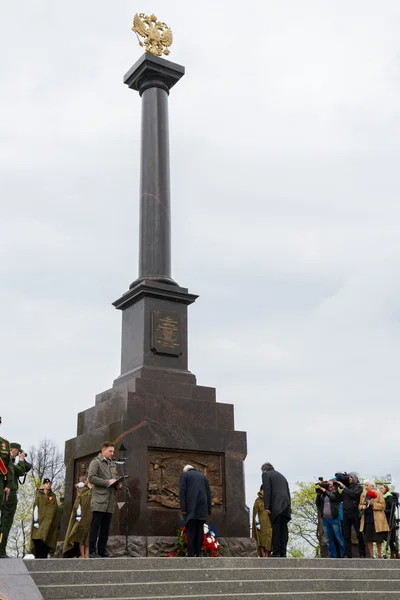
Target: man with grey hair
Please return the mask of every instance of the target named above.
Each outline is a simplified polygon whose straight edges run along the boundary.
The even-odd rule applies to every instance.
[[[188,557],[200,556],[203,540],[204,526],[207,516],[211,514],[211,492],[208,480],[205,476],[190,465],[186,465],[183,469],[179,482],[180,502],[180,507],[184,518],[183,521],[186,528],[188,543]]]
[[[264,463],[261,468],[262,472],[262,479],[264,494],[264,505],[265,509],[270,516],[273,531],[272,540],[272,557],[286,557],[288,538],[288,523],[291,518],[291,497],[288,483],[285,477],[274,469],[271,463]]]

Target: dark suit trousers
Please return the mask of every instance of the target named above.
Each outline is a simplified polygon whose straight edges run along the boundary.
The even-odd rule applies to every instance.
[[[343,518],[343,530],[345,545],[345,556],[350,559],[352,556],[351,531],[353,525],[358,539],[359,549],[359,553],[361,557],[366,557],[366,550],[364,537],[362,532],[360,532],[360,523],[361,519],[358,510],[356,510],[350,513],[344,513]]]
[[[96,544],[100,557],[105,555],[108,538],[110,525],[112,517],[112,513],[104,512],[94,511],[92,517],[89,539],[89,554],[96,554]]]
[[[200,556],[203,543],[204,529],[204,525],[205,521],[194,519],[190,519],[186,525],[186,529],[188,541],[188,557]]]
[[[288,534],[288,524],[289,520],[285,515],[279,514],[273,522],[272,525],[273,532],[272,537],[272,557],[286,557],[287,553]]]
[[[34,550],[35,559],[47,559],[50,549],[41,539],[36,539],[34,540],[35,552]]]

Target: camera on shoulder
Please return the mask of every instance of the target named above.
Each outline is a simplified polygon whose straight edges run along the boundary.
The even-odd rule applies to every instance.
[[[339,473],[335,473],[335,477],[337,481],[342,483],[346,486],[348,487],[350,484],[349,479],[349,475],[345,472],[341,473],[340,471]]]

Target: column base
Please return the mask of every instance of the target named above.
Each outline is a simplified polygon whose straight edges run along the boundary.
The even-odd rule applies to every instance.
[[[151,276],[143,276],[138,278],[133,282],[130,284],[129,288],[130,290],[134,288],[139,284],[146,281],[159,283],[176,286],[179,287],[179,284],[169,277],[160,275],[155,275]]]

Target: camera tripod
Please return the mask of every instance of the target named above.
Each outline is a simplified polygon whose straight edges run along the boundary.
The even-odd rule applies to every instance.
[[[400,516],[399,511],[400,507],[399,502],[399,494],[392,493],[395,500],[391,506],[389,521],[389,529],[386,541],[385,553],[383,554],[384,558],[389,558],[391,554],[395,554],[395,558],[400,558],[399,551],[399,532]]]

